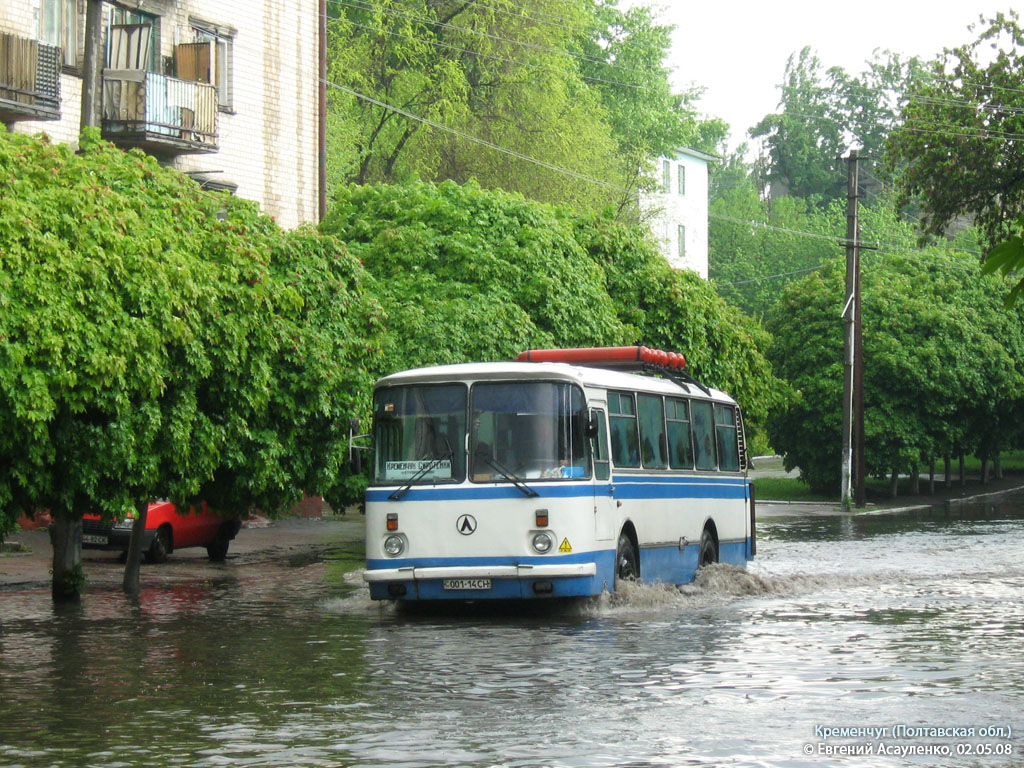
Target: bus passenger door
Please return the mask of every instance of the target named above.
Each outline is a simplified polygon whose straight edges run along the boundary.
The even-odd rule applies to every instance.
[[[598,422],[598,434],[591,441],[594,471],[594,504],[595,538],[599,540],[614,540],[617,535],[617,523],[616,504],[614,496],[614,486],[612,481],[606,412],[601,408],[595,408],[591,410]]]

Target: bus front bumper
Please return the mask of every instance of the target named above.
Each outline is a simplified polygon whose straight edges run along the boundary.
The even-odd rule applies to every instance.
[[[363,575],[372,599],[388,599],[433,601],[442,600],[468,600],[577,597],[599,594],[605,587],[605,580],[599,575],[611,569],[613,553],[607,557],[608,563],[591,556],[599,553],[581,553],[573,556],[574,560],[562,560],[546,563],[444,563],[424,565],[409,564],[405,566],[389,568],[390,563],[370,560]]]
[[[408,581],[444,580],[465,579],[543,579],[585,577],[593,577],[597,572],[596,562],[541,565],[533,565],[527,564],[491,566],[407,567],[392,569],[374,569],[364,572],[363,579],[369,583]]]

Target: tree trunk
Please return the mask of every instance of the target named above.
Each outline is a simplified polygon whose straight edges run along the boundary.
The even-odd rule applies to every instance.
[[[136,517],[133,524],[129,544],[122,586],[125,593],[130,595],[137,596],[140,590],[139,583],[140,565],[143,554],[142,547],[149,504],[147,500],[137,502]]]
[[[933,456],[929,463],[929,495],[935,495],[935,460]]]
[[[951,488],[952,482],[952,457],[947,453],[944,457],[944,473],[945,477],[944,482],[944,487],[947,489]]]
[[[990,464],[990,459],[987,455],[982,458],[981,469],[981,485],[987,485],[989,480]]]
[[[959,453],[959,477],[960,487],[964,488],[966,484],[965,479],[965,457],[962,448]]]
[[[898,495],[898,489],[899,473],[897,469],[893,469],[891,474],[890,483],[890,489],[889,494],[891,498],[896,498]]]
[[[53,559],[52,596],[54,601],[76,601],[80,599],[85,580],[82,568],[82,516],[68,510],[55,510],[55,519],[51,540],[53,551]]]
[[[994,466],[994,473],[995,479],[999,480],[1003,479],[1003,476],[1001,460],[1001,451],[997,450],[994,454],[993,462]]]
[[[915,465],[911,473],[911,495],[915,496],[920,495],[920,469]]]

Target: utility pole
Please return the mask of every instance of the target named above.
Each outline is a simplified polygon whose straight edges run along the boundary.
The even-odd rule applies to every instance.
[[[854,437],[855,369],[856,327],[859,316],[859,244],[858,207],[858,152],[852,149],[848,158],[848,188],[846,254],[846,299],[842,315],[845,328],[844,351],[844,390],[843,399],[841,501],[843,512],[849,512],[851,507],[851,479],[854,461]],[[862,425],[856,432],[863,433]]]
[[[99,127],[101,123],[102,57],[102,0],[87,0],[86,12],[80,125],[81,129],[88,127]]]

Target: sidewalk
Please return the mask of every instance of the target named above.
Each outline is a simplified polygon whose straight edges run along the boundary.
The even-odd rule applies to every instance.
[[[340,550],[356,559],[363,558],[365,518],[357,513],[343,516],[320,519],[296,518],[274,521],[257,518],[246,522],[230,546],[226,563],[210,563],[204,548],[191,548],[175,551],[165,563],[156,566],[143,563],[140,575],[141,586],[205,579],[215,579],[269,567],[292,567],[316,562],[325,553]],[[6,542],[22,545],[28,552],[0,553],[0,591],[17,588],[51,587],[52,550],[46,529],[21,531],[8,537]],[[124,569],[119,553],[85,549],[83,553],[83,570],[91,586],[120,586]]]
[[[1008,475],[999,480],[993,479],[983,485],[976,476],[967,475],[965,486],[961,488],[958,477],[954,477],[950,488],[945,488],[942,476],[936,476],[936,494],[927,494],[928,482],[924,477],[920,484],[923,494],[896,497],[870,496],[866,508],[855,510],[851,514],[865,514],[881,512],[895,513],[947,504],[977,502],[1015,492],[1024,492],[1024,475]],[[844,514],[839,502],[778,501],[758,498],[756,502],[757,517],[798,516],[824,516]],[[755,468],[750,471],[750,478],[767,477],[798,477],[798,471],[785,472],[780,457],[755,457]]]

